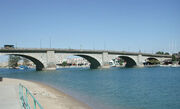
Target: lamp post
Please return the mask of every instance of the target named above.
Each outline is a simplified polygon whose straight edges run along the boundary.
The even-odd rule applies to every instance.
[[[51,36],[50,38],[50,49],[51,47]]]

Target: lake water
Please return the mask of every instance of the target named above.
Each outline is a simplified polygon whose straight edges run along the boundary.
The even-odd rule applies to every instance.
[[[0,69],[0,76],[4,77],[13,78],[18,78],[28,80],[38,81],[47,84],[60,90],[74,97],[75,98],[80,100],[87,104],[94,109],[180,109],[180,68],[162,67],[155,67],[153,68],[119,68],[101,69],[93,70],[86,68],[62,68],[55,71],[42,71],[38,72],[32,69],[26,70],[4,69]]]

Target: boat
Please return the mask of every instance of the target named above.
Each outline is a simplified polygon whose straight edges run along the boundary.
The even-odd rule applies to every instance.
[[[20,65],[19,68],[21,70],[29,69],[28,68],[28,66]]]
[[[176,64],[172,64],[174,65],[171,65],[171,67],[180,67],[180,65]]]

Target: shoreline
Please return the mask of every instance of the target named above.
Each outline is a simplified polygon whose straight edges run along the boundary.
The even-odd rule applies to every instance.
[[[35,81],[27,80],[18,79],[10,78],[3,78],[3,81],[0,82],[0,85],[12,85],[16,86],[16,89],[18,89],[20,83],[26,87],[33,95],[38,101],[42,106],[45,109],[92,109],[91,107],[84,103],[63,92],[53,87],[46,84]],[[18,94],[19,90],[15,92]],[[18,98],[17,98],[18,100],[20,99]]]

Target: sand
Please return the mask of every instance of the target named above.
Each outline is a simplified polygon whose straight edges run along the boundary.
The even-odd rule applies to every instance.
[[[0,85],[9,86],[15,86],[17,96],[18,95],[19,95],[18,91],[19,83],[20,83],[26,87],[33,95],[39,102],[42,106],[45,109],[92,109],[87,105],[81,102],[66,94],[56,89],[41,83],[40,83],[29,81],[24,80],[16,79],[3,78],[3,81],[0,82]],[[17,99],[18,100],[19,100],[18,96]]]

